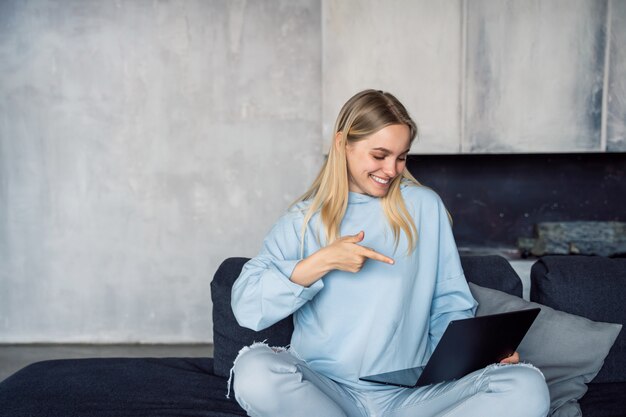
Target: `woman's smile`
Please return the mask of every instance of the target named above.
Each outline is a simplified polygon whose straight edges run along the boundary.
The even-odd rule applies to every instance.
[[[370,177],[376,182],[382,185],[388,185],[390,181],[390,179],[384,179],[380,177],[370,174]]]

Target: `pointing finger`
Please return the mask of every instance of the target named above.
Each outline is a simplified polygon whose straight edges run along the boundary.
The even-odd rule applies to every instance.
[[[368,258],[376,260],[382,262],[390,264],[394,264],[394,260],[382,254],[381,254],[370,248],[363,247],[363,250],[362,255],[367,257]]]

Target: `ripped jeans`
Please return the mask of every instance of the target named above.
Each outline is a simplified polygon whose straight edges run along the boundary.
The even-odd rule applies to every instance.
[[[543,375],[537,368],[527,364],[509,365],[492,365],[472,373],[459,380],[424,387],[410,388],[381,386],[380,390],[361,390],[338,383],[314,371],[303,361],[284,349],[273,349],[264,344],[257,343],[242,350],[236,360],[233,369],[234,377],[233,388],[236,399],[249,416],[258,417],[318,417],[496,417],[546,417],[550,403],[548,391]]]

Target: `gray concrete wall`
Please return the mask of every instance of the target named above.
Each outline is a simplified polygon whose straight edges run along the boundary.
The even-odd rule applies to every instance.
[[[271,224],[311,181],[323,160],[320,141],[321,111],[321,22],[320,0],[242,1],[238,0],[196,1],[5,0],[0,2],[0,342],[201,342],[212,341],[210,279],[221,261],[228,256],[254,256]]]
[[[371,0],[336,0],[323,2],[323,118],[324,144],[329,144],[335,118],[342,104],[355,92],[367,88],[376,88],[392,92],[404,103],[420,127],[420,141],[413,145],[413,152],[455,153],[460,151],[461,126],[460,122],[462,75],[462,1],[402,0],[387,1]]]
[[[601,126],[603,83],[605,72],[607,1],[571,0],[528,0],[521,2],[510,0],[498,2],[480,0],[472,1],[467,14],[467,53],[466,128],[463,147],[467,152],[494,153],[527,152],[531,153],[605,151],[601,138]]]
[[[408,107],[420,126],[421,136],[414,153],[624,151],[626,58],[624,54],[625,0],[505,0],[392,0],[163,0],[1,0],[0,5],[0,342],[201,342],[212,341],[210,279],[220,262],[228,256],[254,256],[271,224],[312,180],[322,161],[336,113],[343,102],[361,88],[380,88],[394,92]]]
[[[606,102],[605,114],[606,120],[606,146],[609,151],[626,152],[626,0],[612,0],[609,4],[609,23],[610,53],[608,57],[608,70],[607,89],[609,93]]]
[[[624,134],[626,129],[625,44],[626,0],[441,0],[397,0],[390,2],[371,0],[329,0],[323,2],[323,102],[324,144],[328,143],[334,115],[341,103],[355,91],[368,87],[393,91],[407,106],[420,127],[421,135],[413,145],[412,154],[498,153],[623,152],[626,148]]]

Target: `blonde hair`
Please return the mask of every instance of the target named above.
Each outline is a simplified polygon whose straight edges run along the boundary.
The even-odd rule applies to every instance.
[[[375,90],[366,90],[356,94],[345,103],[338,116],[334,130],[333,139],[328,156],[315,180],[308,190],[292,204],[310,200],[310,205],[304,217],[301,242],[301,257],[303,257],[305,234],[309,223],[314,214],[319,212],[325,233],[326,244],[330,244],[340,237],[340,226],[348,206],[349,184],[346,157],[346,145],[365,139],[386,126],[398,124],[407,125],[411,144],[417,135],[417,127],[405,108],[391,93]],[[383,210],[393,232],[396,249],[400,238],[400,231],[404,232],[408,241],[408,251],[411,252],[415,247],[417,239],[417,230],[414,222],[406,207],[400,189],[400,183],[405,182],[416,185],[420,185],[405,167],[402,173],[394,178],[386,195],[380,198]],[[340,134],[340,146],[336,146],[335,137]]]

